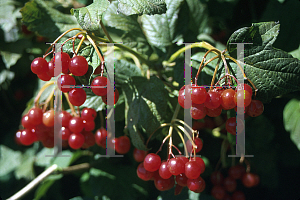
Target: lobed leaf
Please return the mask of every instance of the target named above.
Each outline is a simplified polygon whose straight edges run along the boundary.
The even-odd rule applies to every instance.
[[[118,0],[119,4],[118,5],[118,11],[126,15],[131,15],[136,14],[141,15],[146,14],[148,15],[161,14],[165,13],[167,9],[166,6],[166,4],[164,0]]]
[[[3,145],[0,145],[0,177],[3,176],[4,176],[11,172],[21,164],[22,157],[22,153],[19,151],[15,151]]]
[[[98,31],[100,28],[100,22],[103,14],[106,10],[108,7],[110,3],[108,0],[94,0],[94,2],[88,6],[80,8],[75,9],[71,9],[71,14],[75,16],[79,24],[84,30],[91,31]]]
[[[237,57],[237,45],[234,43],[253,43],[251,44],[245,44],[244,55],[244,71],[247,76],[254,84],[258,90],[257,94],[257,98],[264,102],[268,102],[274,97],[298,90],[300,89],[300,61],[283,51],[275,48],[271,45],[274,43],[279,32],[279,23],[275,22],[266,22],[264,23],[255,23],[250,27],[242,28],[233,33],[228,41],[227,46],[229,53],[232,57]]]

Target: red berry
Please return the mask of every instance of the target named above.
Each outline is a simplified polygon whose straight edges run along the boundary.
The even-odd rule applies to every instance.
[[[72,74],[76,76],[81,76],[85,75],[88,70],[88,63],[86,59],[82,56],[76,56],[72,58],[70,62],[69,69]]]
[[[144,166],[147,171],[153,172],[159,169],[159,168],[161,164],[161,158],[157,155],[153,153],[148,154],[145,158],[143,164],[144,162]]]
[[[147,151],[137,149],[136,147],[133,152],[133,156],[136,162],[143,162],[146,155],[147,155]]]
[[[31,123],[29,119],[28,114],[25,114],[22,118],[21,122],[23,127],[26,129],[31,129],[35,127],[35,125]]]
[[[81,88],[76,88],[72,89],[69,93],[69,100],[72,105],[76,106],[80,106],[84,103],[86,99],[86,95],[85,91]]]
[[[82,144],[82,148],[84,148],[85,149],[95,145],[95,139],[94,134],[90,131],[83,131],[82,133],[84,137],[84,141],[85,141],[83,145]]]
[[[111,105],[111,106],[117,103],[119,98],[119,93],[116,87],[114,94],[114,104],[112,104],[112,102],[108,104],[107,99],[107,95],[101,97],[103,102],[107,105]]]
[[[227,89],[223,91],[221,95],[221,104],[224,109],[232,109],[236,106],[234,100],[235,91],[232,89]]]
[[[115,149],[117,153],[121,154],[125,154],[129,152],[131,146],[130,139],[126,136],[122,136],[118,138],[115,138]]]
[[[39,107],[35,107],[31,109],[30,109],[28,113],[28,119],[31,124],[38,125],[42,123],[43,117],[43,113],[42,109],[38,108]]]
[[[191,93],[191,97],[192,103],[197,104],[202,104],[206,101],[207,93],[205,88],[200,86],[194,86],[196,85],[192,86]]]
[[[83,120],[92,121],[96,118],[97,114],[96,110],[92,108],[83,108],[81,112],[81,117]]]
[[[93,131],[95,128],[95,124],[94,120],[90,121],[83,120],[84,128],[85,131]]]
[[[179,155],[175,157],[182,160],[184,165],[190,160],[186,157],[182,155]]]
[[[249,106],[249,110],[248,108],[247,114],[252,117],[256,117],[262,114],[264,110],[264,107],[262,102],[258,100],[252,100],[250,105]]]
[[[158,177],[155,178],[154,183],[156,188],[160,191],[165,191],[170,189],[174,186],[175,182],[174,177],[172,176],[168,179],[164,179],[158,176]]]
[[[16,144],[21,145],[22,145],[21,141],[20,140],[21,135],[22,131],[23,130],[18,130],[15,135],[15,140]]]
[[[137,168],[137,174],[139,178],[145,181],[151,180],[154,175],[154,172],[150,172],[148,171],[144,168],[144,164],[142,163],[140,163]]]
[[[169,171],[172,173],[170,174],[177,175],[178,175],[185,172],[185,165],[183,161],[181,159],[177,158],[172,158],[168,161],[168,165]]]
[[[43,118],[42,121],[43,119],[43,124],[48,127],[53,127],[54,125],[54,110],[52,109],[47,111],[43,114]]]
[[[190,108],[192,105],[192,100],[189,101],[185,101],[185,96],[186,92],[191,94],[191,85],[187,85],[187,90],[184,85],[179,91],[178,98],[178,102],[180,105],[182,107],[186,109]]]
[[[38,57],[34,59],[31,64],[31,71],[36,74],[40,74],[47,73],[48,69],[48,65],[47,61],[43,58],[42,57]]]
[[[205,128],[205,123],[200,121],[193,121],[193,124],[192,129],[195,130],[203,130],[201,129]]]
[[[233,178],[236,179],[241,179],[242,175],[246,172],[245,169],[245,167],[241,165],[237,165],[230,167],[228,171],[228,175]]]
[[[159,174],[161,178],[165,179],[169,179],[172,175],[170,171],[169,170],[168,165],[168,161],[163,161],[160,166],[159,170]]]
[[[234,117],[230,118],[226,121],[226,129],[230,134],[234,135],[239,134],[243,131],[244,128],[244,124],[241,119]],[[236,119],[240,125],[238,126],[238,130],[236,130],[237,126],[237,124]]]
[[[65,127],[61,127],[60,133],[62,138],[62,140],[68,140],[69,138],[69,137],[72,133],[69,129]]]
[[[29,129],[25,129],[23,130],[22,130],[20,135],[19,140],[21,143],[22,144],[27,146],[33,144],[36,140],[37,142],[37,137],[35,133],[36,132],[33,132]]]
[[[236,106],[241,107],[248,107],[246,106],[250,105],[252,99],[251,96],[249,92],[245,90],[237,90],[234,96],[234,101]]]
[[[220,107],[221,103],[221,98],[219,93],[215,91],[208,91],[206,101],[204,103],[205,107],[207,107],[209,109],[215,109],[219,107]]]
[[[57,82],[58,88],[63,92],[68,92],[72,90],[76,84],[76,83],[75,79],[71,76],[67,74],[63,74],[59,76]],[[63,87],[64,86],[66,87]]]
[[[226,191],[231,192],[235,191],[237,186],[236,180],[229,176],[230,177],[227,177],[225,178],[223,183]]]
[[[106,148],[106,144],[107,132],[105,128],[102,127],[96,131],[95,136],[95,140],[97,145],[103,148]]]
[[[45,81],[49,81],[51,78],[51,76],[46,72],[44,73],[37,74],[38,78],[41,80]]]
[[[187,181],[188,179],[184,173],[180,174],[176,176],[176,180],[177,184],[184,187],[187,186]]]
[[[206,116],[207,112],[207,108],[203,105],[205,104],[192,104],[192,106],[190,110],[191,117],[194,119],[202,119]]]
[[[95,78],[94,78],[91,84],[93,93],[99,96],[103,96],[107,95],[107,88],[110,83],[109,82],[106,77],[99,76]]]
[[[259,182],[259,176],[253,173],[245,173],[242,177],[242,182],[245,187],[250,188],[256,186]]]
[[[67,74],[69,73],[69,69],[70,61],[71,60],[69,55],[67,53],[63,52],[59,52],[55,53],[55,55],[54,62],[56,70],[54,71],[57,72],[57,71],[60,73],[56,74],[55,72],[55,76],[56,76],[62,72],[62,73]]]
[[[212,189],[211,191],[211,195],[216,199],[218,200],[222,200],[226,193],[225,188],[223,186],[219,185],[215,185]]]
[[[243,90],[248,91],[251,97],[252,97],[252,93],[253,94],[251,86],[250,86],[247,84],[240,84],[236,87],[235,92],[237,92],[237,90]]]
[[[201,193],[205,188],[206,185],[204,180],[203,178],[199,176],[197,179],[188,179],[187,182],[187,187],[192,191],[197,193]]]
[[[49,148],[53,148],[54,146],[54,138],[52,137],[47,137],[46,139],[42,140],[41,141],[44,147]]]
[[[205,164],[202,158],[198,157],[194,157],[190,160],[195,160],[198,164],[200,167],[200,174],[202,174],[205,170]]]
[[[195,149],[196,153],[200,152],[203,146],[203,143],[201,139],[200,138],[196,138],[195,137],[194,142],[197,148]],[[186,145],[188,153],[191,153],[193,148],[192,143],[189,139],[186,143]]]
[[[68,142],[69,146],[73,149],[77,149],[81,148],[85,141],[85,140],[84,136],[80,133],[72,133],[69,137]]]
[[[200,176],[201,170],[201,169],[197,162],[193,160],[190,161],[185,164],[185,172],[184,172],[187,178],[192,179],[196,179]]]
[[[55,75],[54,72],[54,67],[55,69],[54,62],[53,60],[52,60],[48,62],[48,74],[50,77],[54,77],[58,75],[59,75],[59,73]]]
[[[217,117],[221,115],[222,111],[222,107],[220,105],[218,108],[212,109],[207,109],[207,116],[212,117]]]
[[[61,122],[63,127],[67,127],[69,126],[69,122],[72,117],[71,114],[66,111],[62,111],[59,115],[59,119]]]
[[[71,132],[75,133],[79,133],[83,130],[84,126],[83,121],[80,117],[72,117],[69,122],[69,126],[68,127]]]

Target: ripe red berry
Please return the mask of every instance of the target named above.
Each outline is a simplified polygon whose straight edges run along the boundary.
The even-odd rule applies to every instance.
[[[218,108],[212,109],[207,109],[207,116],[212,117],[217,117],[221,115],[222,111],[222,107],[220,105]]]
[[[205,170],[205,164],[202,158],[198,157],[194,157],[190,160],[195,160],[198,164],[200,167],[200,174],[202,174]]]
[[[158,176],[158,178],[157,176],[154,180],[155,187],[160,191],[165,191],[171,189],[174,185],[175,183],[174,176],[172,176],[168,179],[164,179]]]
[[[107,102],[107,95],[101,97],[103,102],[107,105],[111,105],[111,106],[117,103],[119,98],[119,93],[116,87],[114,94],[114,104],[111,103],[113,102]]]
[[[80,133],[72,133],[69,137],[68,142],[69,146],[73,149],[77,149],[81,148],[85,141],[85,140],[84,136]]]
[[[159,169],[159,168],[161,164],[161,159],[158,155],[153,153],[149,153],[145,158],[143,164],[144,162],[144,166],[147,171],[153,172]]]
[[[21,131],[21,136],[20,134],[19,140],[21,143],[22,144],[27,146],[30,145],[36,141],[37,141],[37,137],[35,133],[36,132],[33,132],[29,129],[25,129]]]
[[[195,137],[194,142],[196,146],[197,147],[195,151],[196,151],[196,153],[200,152],[203,146],[203,143],[201,139],[200,138],[196,138]],[[192,143],[189,139],[186,143],[186,145],[188,153],[191,153],[193,148]]]
[[[70,61],[69,69],[72,74],[76,76],[81,76],[85,75],[88,70],[88,63],[86,59],[82,56],[77,56],[73,57]]]
[[[61,127],[60,133],[61,135],[62,140],[68,140],[70,135],[73,133],[69,130],[69,129],[65,127]]]
[[[205,88],[200,86],[194,86],[196,85],[192,86],[191,91],[191,97],[192,103],[197,104],[202,104],[206,101],[207,93]]]
[[[119,138],[115,138],[115,149],[117,153],[121,154],[125,154],[129,152],[131,146],[130,139],[126,136],[120,136]]]
[[[222,200],[226,193],[225,188],[223,186],[219,185],[215,185],[212,189],[211,191],[211,195],[216,199],[218,200]]]
[[[224,185],[225,190],[229,192],[232,192],[236,190],[237,185],[236,180],[229,176],[225,178],[223,183]]]
[[[262,102],[258,100],[252,100],[250,105],[249,106],[247,113],[248,115],[252,117],[256,117],[262,114],[264,110],[264,107]]]
[[[170,174],[177,175],[178,175],[185,172],[185,165],[183,161],[181,159],[177,158],[172,158],[168,161],[168,165],[169,171],[172,173]]]
[[[185,101],[186,97],[185,96],[186,92],[191,94],[191,85],[186,85],[188,86],[183,86],[179,91],[178,98],[178,102],[180,105],[182,107],[186,109],[190,108],[192,105],[192,100],[188,101],[189,100]]]
[[[206,185],[204,179],[200,176],[196,179],[188,179],[187,182],[187,187],[192,191],[196,193],[200,193],[204,190]]]
[[[43,117],[43,113],[42,109],[38,108],[39,107],[35,107],[31,109],[30,109],[28,113],[28,119],[31,124],[38,125],[42,123]]]
[[[84,103],[86,99],[86,95],[85,91],[81,88],[76,88],[72,89],[69,93],[69,100],[72,105],[76,106],[80,106]]]
[[[241,119],[234,117],[229,118],[226,122],[226,129],[230,134],[234,135],[239,134],[243,131],[244,127],[244,124]],[[239,123],[238,129],[237,127],[237,123]],[[235,121],[237,120],[238,122]]]
[[[159,170],[159,174],[161,178],[165,179],[169,179],[172,175],[170,171],[169,170],[168,165],[168,161],[163,161],[160,166]]]
[[[208,91],[206,101],[204,103],[205,107],[207,107],[209,109],[214,109],[218,108],[221,104],[221,98],[219,93],[215,91]]]
[[[44,73],[37,74],[38,78],[41,80],[45,81],[49,81],[51,78],[51,76],[46,72]]]
[[[95,128],[95,124],[94,120],[91,121],[83,120],[84,128],[85,131],[93,131]]]
[[[147,151],[137,149],[136,147],[133,152],[133,156],[136,162],[143,162],[146,155],[147,155]]]
[[[234,96],[234,101],[236,106],[241,107],[248,107],[246,106],[250,105],[252,99],[251,96],[249,92],[245,90],[237,90]]]
[[[60,74],[58,72],[55,76],[54,71],[55,66],[54,65],[54,61],[52,60],[48,62],[48,74],[50,77],[54,77],[58,75]]]
[[[69,126],[69,122],[72,117],[71,114],[66,111],[62,111],[59,115],[59,121],[61,121],[63,127],[67,127]]]
[[[22,118],[21,122],[22,126],[26,129],[31,129],[35,127],[35,125],[31,123],[29,119],[28,114],[25,114]]]
[[[233,178],[236,179],[241,179],[242,175],[246,172],[245,167],[241,165],[236,165],[231,167],[230,167],[228,171],[228,175]]]
[[[193,160],[190,161],[185,164],[185,172],[184,172],[187,178],[192,179],[196,179],[200,176],[201,170],[201,169],[197,162]]]
[[[107,132],[105,128],[102,127],[96,131],[95,136],[95,140],[97,145],[103,148],[106,148],[106,144]]]
[[[250,188],[256,186],[258,183],[259,185],[259,176],[253,173],[247,172],[249,173],[244,173],[242,177],[242,182],[245,187]]]
[[[187,181],[188,179],[184,173],[180,174],[176,176],[176,180],[177,184],[184,187],[187,186]]]
[[[203,105],[205,104],[192,104],[192,106],[190,110],[191,117],[194,119],[202,119],[206,116],[207,112],[207,108]]]
[[[69,73],[69,69],[70,61],[71,60],[69,55],[67,53],[63,52],[59,52],[55,53],[54,63],[55,65],[55,69],[56,67],[55,72],[59,71],[57,72],[61,73],[62,71],[62,73],[67,74]],[[55,76],[59,75],[55,73]]]
[[[84,126],[83,121],[80,117],[72,117],[69,122],[69,126],[68,127],[71,132],[75,133],[79,133],[83,130]]]
[[[74,78],[74,77],[71,76],[67,74],[63,74],[59,76],[57,82],[58,88],[63,92],[68,92],[72,90],[76,84],[76,82]],[[66,87],[63,87],[64,86]]]
[[[239,90],[243,90],[248,91],[251,97],[252,97],[252,93],[253,94],[251,86],[250,86],[247,84],[240,84],[236,87],[235,92],[237,92]]]
[[[221,95],[221,104],[224,109],[232,109],[236,106],[234,100],[235,91],[232,89],[227,89],[223,91]]]
[[[91,84],[93,93],[99,96],[103,96],[107,95],[107,88],[109,84],[110,84],[108,79],[107,78],[102,76],[97,76],[99,77],[94,78]]]
[[[137,174],[139,178],[145,181],[151,180],[153,178],[154,174],[154,172],[150,172],[148,171],[144,168],[144,164],[142,163],[140,163],[137,168]]]
[[[95,145],[95,139],[94,134],[90,131],[83,131],[82,134],[84,137],[84,145],[83,143],[82,148],[84,148],[85,149]]]
[[[81,117],[83,120],[92,121],[96,118],[97,114],[96,110],[92,108],[83,108],[81,112]]]
[[[47,72],[48,70],[48,65],[47,61],[43,58],[42,57],[38,57],[34,59],[31,64],[31,71],[36,74],[42,74]]]

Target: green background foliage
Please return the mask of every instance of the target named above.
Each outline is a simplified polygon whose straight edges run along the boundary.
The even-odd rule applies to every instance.
[[[260,175],[261,183],[258,187],[250,189],[241,188],[249,200],[270,199],[298,199],[300,195],[299,189],[300,145],[299,135],[300,109],[299,105],[300,33],[300,2],[296,0],[265,0],[261,1],[239,0],[123,0],[116,1],[98,0],[59,1],[53,0],[2,0],[0,10],[0,53],[2,58],[0,62],[0,121],[1,125],[0,144],[0,197],[5,199],[17,192],[48,167],[55,163],[61,168],[83,163],[90,163],[94,166],[88,170],[67,174],[58,174],[49,176],[37,187],[22,199],[90,200],[97,199],[143,199],[147,200],[160,199],[198,199],[205,200],[214,199],[210,195],[211,184],[209,178],[219,160],[222,140],[212,136],[211,131],[206,129],[199,133],[205,144],[201,153],[205,158],[206,170],[203,175],[207,185],[205,191],[199,195],[190,192],[185,188],[180,195],[174,197],[174,189],[164,192],[156,191],[153,182],[142,182],[136,175],[137,164],[132,157],[133,147],[124,157],[112,158],[104,158],[105,150],[95,145],[87,150],[64,150],[62,154],[71,156],[60,158],[44,157],[53,154],[53,150],[44,148],[39,142],[27,147],[17,145],[14,140],[14,134],[20,127],[21,115],[33,106],[33,99],[43,84],[30,70],[30,63],[35,58],[43,55],[51,42],[63,32],[71,28],[81,27],[93,34],[103,37],[104,33],[98,21],[103,22],[115,43],[122,43],[126,48],[136,52],[142,58],[138,64],[127,51],[121,48],[115,49],[115,83],[120,92],[120,98],[115,108],[116,136],[128,134],[133,145],[141,149],[149,148],[151,152],[156,152],[167,129],[160,129],[146,147],[145,142],[151,133],[162,123],[170,121],[176,107],[178,90],[184,83],[184,53],[178,57],[174,66],[165,66],[161,64],[186,43],[205,41],[223,51],[226,47],[231,57],[236,57],[236,46],[230,43],[244,42],[254,44],[245,46],[245,72],[258,89],[257,98],[266,102],[263,115],[257,118],[246,118],[246,153],[255,157],[249,159],[252,171]],[[94,49],[88,44],[84,44],[78,54],[86,56],[90,66],[88,75],[78,78],[78,82],[88,84],[94,76],[92,72],[99,66],[100,61]],[[100,97],[95,96],[87,90],[87,100],[81,107],[91,107],[106,115],[106,108]],[[200,73],[198,85],[209,85],[217,61],[213,61]],[[195,75],[206,49],[194,48],[192,52],[193,77]],[[70,41],[65,44],[63,51],[70,53],[74,51]],[[224,66],[220,66],[217,77],[224,75]],[[165,145],[160,155],[164,160],[167,154]],[[50,88],[42,95],[41,100],[45,100],[50,92]],[[100,128],[100,118],[96,117],[96,127]],[[183,110],[179,111],[178,119],[183,119]],[[233,70],[237,67],[234,63],[228,62]],[[149,71],[151,75],[149,80],[145,77]],[[67,36],[74,36],[75,32],[70,32]],[[234,113],[223,113],[232,117]],[[232,162],[228,158],[227,168]],[[80,42],[76,38],[75,47]],[[174,142],[179,142],[178,138],[174,137]],[[209,54],[208,59],[215,55]]]

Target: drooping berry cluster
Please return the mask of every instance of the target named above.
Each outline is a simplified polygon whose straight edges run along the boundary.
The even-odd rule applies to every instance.
[[[81,148],[85,149],[90,147],[97,143],[100,147],[106,148],[106,142],[107,134],[106,129],[102,128],[97,130],[95,136],[92,131],[95,129],[95,123],[94,121],[97,115],[97,113],[94,109],[90,108],[85,108],[81,110],[80,116],[73,116],[66,111],[62,111],[58,116],[58,120],[62,122],[61,123],[60,136],[63,142],[63,146],[66,147],[68,146],[73,149],[77,149]],[[30,109],[28,113],[23,116],[21,123],[24,128],[16,132],[16,141],[21,144],[27,146],[37,141],[41,141],[44,147],[50,148],[54,148],[54,110],[52,109],[44,112],[41,108],[35,107]],[[115,146],[116,152],[120,154],[126,154],[130,149],[130,139],[126,136],[123,136],[109,140],[111,145],[108,147],[114,148],[113,143]]]
[[[222,110],[226,110],[235,109],[237,112],[237,107],[244,108],[244,113],[252,117],[256,117],[262,114],[264,107],[261,101],[257,100],[252,100],[252,89],[249,85],[245,84],[241,84],[234,90],[231,88],[224,89],[223,87],[215,87],[207,91],[205,87],[201,86],[193,85],[183,86],[179,91],[178,102],[182,107],[186,109],[190,109],[190,113],[192,118],[197,120],[202,119],[206,116],[213,117],[221,116]],[[226,128],[228,132],[234,135],[236,134],[236,118],[229,118],[226,123]],[[190,92],[191,96],[191,101],[186,101],[185,94]],[[238,135],[243,129],[237,131]]]
[[[214,185],[211,191],[211,194],[215,199],[220,200],[244,200],[246,199],[245,194],[241,191],[236,190],[238,183],[241,182],[243,186],[249,188],[254,187],[258,185],[260,181],[260,179],[258,175],[250,172],[246,172],[245,168],[244,166],[239,164],[240,165],[236,165],[229,168],[227,177],[224,177],[221,171],[216,171],[211,174],[210,179],[212,184]]]

